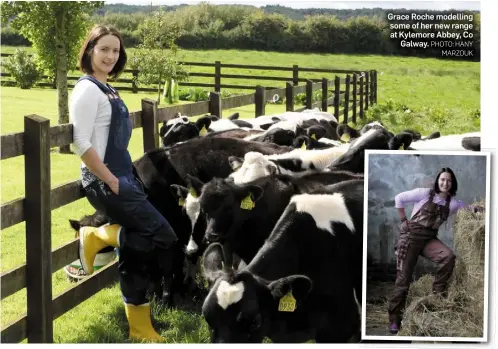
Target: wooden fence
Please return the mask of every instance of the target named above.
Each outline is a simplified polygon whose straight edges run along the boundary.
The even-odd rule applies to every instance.
[[[57,297],[52,298],[52,273],[62,268],[78,258],[78,238],[52,251],[51,246],[51,211],[85,197],[79,179],[51,189],[50,166],[50,148],[70,144],[72,140],[72,124],[66,124],[50,127],[48,119],[37,115],[29,115],[25,117],[24,132],[1,135],[1,160],[25,155],[25,197],[1,205],[1,230],[26,221],[26,263],[1,274],[0,278],[1,290],[1,300],[25,288],[27,289],[27,312],[1,329],[1,342],[19,342],[26,338],[31,343],[53,343],[53,320],[59,317],[118,279],[117,261],[113,262],[69,288]],[[347,122],[350,111],[354,122],[358,113],[361,117],[369,104],[376,102],[376,93],[369,93],[368,75],[358,77],[355,73],[352,78],[347,75],[344,80],[338,77],[330,81],[323,78],[321,82],[306,81],[306,85],[294,86],[293,82],[288,82],[285,88],[268,90],[259,85],[254,93],[222,99],[220,93],[211,91],[209,101],[158,108],[157,102],[149,99],[143,99],[141,110],[130,113],[134,128],[142,128],[144,152],[159,147],[158,124],[174,117],[177,112],[190,116],[201,115],[209,113],[221,116],[223,110],[254,104],[256,117],[265,114],[265,105],[277,95],[286,98],[286,110],[290,111],[294,110],[294,99],[297,93],[306,93],[306,108],[320,107],[326,111],[332,104],[336,117],[344,115],[343,122]],[[322,89],[322,100],[313,103],[312,98],[313,91]],[[334,93],[330,98],[327,93],[330,87],[334,87]],[[343,81],[346,85],[345,91],[341,91],[340,87]],[[343,101],[343,109],[339,108]]]
[[[190,77],[212,78],[214,83],[205,83],[192,81],[179,83],[180,86],[193,87],[202,87],[211,88],[214,92],[219,92],[223,89],[255,90],[256,86],[225,84],[222,83],[222,79],[264,80],[265,81],[284,82],[291,81],[295,87],[301,82],[305,82],[309,80],[316,82],[321,82],[321,79],[309,79],[303,76],[304,73],[350,74],[352,77],[361,75],[365,76],[365,82],[368,87],[365,94],[371,94],[371,98],[376,100],[377,82],[377,76],[375,71],[347,70],[339,69],[312,68],[295,65],[291,67],[275,66],[247,65],[235,64],[224,64],[219,61],[213,63],[195,62],[178,62],[186,66],[195,67],[210,67],[214,68],[214,73],[194,72],[189,73]],[[126,91],[130,91],[134,93],[143,92],[157,92],[157,88],[143,87],[138,87],[136,83],[140,71],[128,69],[124,73],[131,73],[134,77],[131,79],[120,78],[115,81],[118,83],[130,84],[130,86],[120,86],[119,90]],[[250,70],[251,75],[255,69],[266,72],[272,71],[281,72],[281,76],[267,76],[232,74],[222,73],[222,70],[235,68],[238,69]],[[52,82],[39,82],[37,86],[45,86],[57,88]],[[16,82],[10,81],[2,80],[2,85],[13,86]],[[74,81],[78,80],[79,76],[68,76],[68,81]],[[0,73],[1,77],[10,77],[9,73]],[[1,53],[1,57],[8,57],[13,54]],[[71,88],[75,85],[69,83],[67,87]],[[276,87],[264,87],[267,89],[276,89]],[[288,76],[283,76],[284,72],[288,72]],[[78,71],[77,67],[73,69]],[[342,84],[346,84],[343,80]]]

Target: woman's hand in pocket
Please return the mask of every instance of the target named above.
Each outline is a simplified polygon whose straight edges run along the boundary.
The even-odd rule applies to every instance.
[[[108,183],[108,185],[113,192],[117,195],[119,195],[119,181],[117,177],[114,177],[114,179]]]

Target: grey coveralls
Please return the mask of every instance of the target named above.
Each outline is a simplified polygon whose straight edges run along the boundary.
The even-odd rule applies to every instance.
[[[401,233],[397,245],[397,275],[394,292],[388,307],[389,319],[390,323],[395,323],[400,325],[408,291],[414,268],[420,254],[439,265],[439,269],[435,277],[432,289],[433,293],[441,293],[445,295],[448,281],[451,276],[455,263],[455,256],[450,248],[443,244],[437,237],[438,229],[448,218],[451,196],[448,196],[444,206],[434,203],[433,200],[435,194],[434,190],[431,190],[429,199],[410,220],[402,224]]]

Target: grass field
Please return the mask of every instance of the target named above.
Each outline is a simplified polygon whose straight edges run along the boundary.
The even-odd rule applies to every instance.
[[[368,119],[380,119],[393,129],[413,128],[425,134],[438,130],[443,134],[478,131],[480,119],[480,63],[458,62],[428,59],[378,56],[369,55],[363,56],[305,54],[291,54],[251,51],[214,50],[210,51],[184,51],[184,60],[210,62],[219,60],[223,63],[290,66],[297,64],[307,67],[350,69],[376,69],[378,73],[378,105],[369,109]],[[115,285],[102,291],[55,321],[54,338],[58,343],[79,342],[122,342],[126,339],[127,327],[118,287]],[[23,90],[13,87],[1,87],[1,134],[23,131],[23,115],[36,114],[49,118],[52,126],[57,124],[57,95],[55,90],[44,88]],[[205,323],[198,314],[199,304],[184,304],[181,308],[155,314],[158,327],[171,343],[208,342],[208,331]],[[25,262],[25,232],[24,222],[1,231],[1,272],[6,271]],[[90,205],[83,199],[52,211],[52,247],[56,248],[72,239],[74,235],[67,220],[92,212]],[[1,161],[1,189],[2,203],[24,196],[24,167],[23,156]],[[78,179],[79,173],[79,159],[74,155],[64,155],[53,151],[51,158],[52,187]],[[1,301],[2,327],[26,311],[26,300],[25,289]],[[142,98],[157,98],[154,93],[135,94],[123,92],[122,96],[131,111],[139,110]],[[135,129],[129,149],[134,160],[143,153],[142,129]],[[66,280],[62,270],[53,274],[53,295],[55,296],[71,286]],[[237,111],[244,117],[253,117],[254,105],[224,111],[224,116]],[[267,105],[266,114],[272,114],[284,111],[284,105]],[[223,73],[252,75],[256,71],[229,69]],[[235,82],[222,80],[227,83],[250,85],[262,82],[247,80]],[[270,72],[271,76],[283,76],[288,72]],[[195,71],[213,72],[212,68],[196,69]],[[191,81],[213,82],[208,79],[196,78]],[[319,72],[304,77],[323,77]],[[12,52],[12,48],[2,47],[2,52]],[[278,86],[285,86],[281,81]]]

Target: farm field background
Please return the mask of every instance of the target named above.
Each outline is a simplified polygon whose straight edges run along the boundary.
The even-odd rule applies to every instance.
[[[304,67],[369,70],[373,69],[378,71],[378,105],[369,108],[366,120],[380,119],[395,132],[410,127],[425,134],[438,130],[443,134],[480,131],[480,63],[451,61],[423,58],[365,55],[293,54],[253,51],[217,50],[203,51],[183,50],[181,60],[199,62],[213,62],[218,60],[224,63],[282,66],[290,67],[294,64]],[[128,331],[118,285],[104,290],[54,321],[54,341],[59,342],[124,342]],[[1,134],[23,131],[24,115],[37,114],[49,118],[51,125],[57,125],[57,91],[49,88],[34,88],[26,91],[13,87],[1,87]],[[199,314],[200,304],[185,303],[177,309],[154,313],[156,327],[171,342],[209,342],[209,336],[206,324]],[[68,223],[68,218],[78,218],[93,211],[85,198],[52,211],[52,247],[56,248],[72,239],[74,234]],[[24,222],[1,231],[1,271],[4,272],[25,262],[25,232]],[[5,203],[24,196],[24,162],[22,156],[1,161],[1,202]],[[78,179],[80,160],[74,155],[64,155],[53,151],[51,158],[52,187]],[[2,327],[26,311],[26,294],[23,290],[1,301],[1,323]],[[156,93],[141,93],[121,92],[122,96],[131,111],[139,110],[142,98],[157,98]],[[137,159],[143,152],[142,129],[134,129],[130,147],[133,159]],[[53,274],[53,293],[54,297],[72,285],[66,281],[65,273],[61,270]],[[291,76],[291,72],[268,72],[252,70],[223,69],[221,73],[251,75]],[[286,86],[283,82],[269,82],[258,80],[239,80],[222,78],[222,83],[246,85],[269,84],[279,87]],[[223,111],[224,117],[238,111],[245,118],[254,116],[254,105]],[[333,78],[334,74],[300,72],[300,77],[313,78]],[[285,105],[268,104],[266,108],[266,115],[285,111]],[[191,71],[213,73],[215,68],[191,67]],[[213,83],[213,78],[195,78],[191,81]],[[11,47],[1,47],[2,52],[12,53],[15,49]],[[229,90],[240,93],[252,93],[249,89],[243,91]],[[70,75],[80,75],[77,71]],[[161,107],[168,106],[162,102]]]

